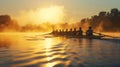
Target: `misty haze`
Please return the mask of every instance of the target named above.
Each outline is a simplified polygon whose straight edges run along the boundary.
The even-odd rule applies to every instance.
[[[120,1],[118,0],[108,0],[104,1],[88,0],[68,0],[70,1],[64,0],[35,0],[37,1],[31,0],[1,0],[0,3],[0,67],[120,67],[120,13],[120,9],[119,5]]]

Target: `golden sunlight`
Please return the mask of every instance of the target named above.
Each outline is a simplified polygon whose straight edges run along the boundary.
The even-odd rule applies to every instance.
[[[48,22],[53,23],[57,23],[62,21],[64,17],[64,11],[63,7],[59,6],[53,6],[46,8],[42,8],[39,13],[40,18],[42,22]]]
[[[50,23],[54,23],[52,24],[64,22],[65,14],[64,10],[64,6],[50,6],[48,7],[39,8],[35,9],[27,10],[28,11],[25,10],[21,11],[19,15],[18,13],[18,15],[14,17],[17,21],[20,21],[18,23],[21,25],[32,24],[36,24],[47,23],[45,22]]]

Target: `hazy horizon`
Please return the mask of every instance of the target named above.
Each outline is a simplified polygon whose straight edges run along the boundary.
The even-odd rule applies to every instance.
[[[83,18],[92,17],[90,16],[96,15],[101,11],[108,11],[113,8],[117,8],[120,9],[120,3],[119,5],[120,0],[104,0],[106,1],[100,0],[68,0],[70,1],[64,0],[1,0],[0,3],[0,15],[8,14],[9,15],[13,18],[17,18],[18,19],[19,17],[19,20],[23,20],[24,17],[27,20],[23,22],[27,22],[25,23],[34,22],[40,22],[40,18],[42,17],[38,16],[35,15],[39,15],[38,13],[43,9],[47,9],[57,7],[59,12],[56,13],[63,13],[57,17],[61,19],[58,19],[57,19],[56,23],[59,20],[59,22],[77,22],[81,20]],[[53,21],[51,20],[46,20],[45,22],[49,21]],[[36,19],[37,16],[37,21],[35,21]],[[61,11],[61,12],[59,11],[60,9]],[[28,19],[29,21],[29,22],[27,21]]]

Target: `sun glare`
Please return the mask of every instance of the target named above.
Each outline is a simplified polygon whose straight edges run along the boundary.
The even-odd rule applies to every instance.
[[[48,22],[53,23],[57,23],[62,21],[64,17],[64,11],[63,7],[59,6],[53,6],[46,8],[42,8],[39,13],[40,18],[42,22]]]
[[[54,24],[64,22],[65,14],[64,10],[64,6],[59,6],[55,5],[57,6],[54,5],[54,6],[45,7],[41,8],[33,9],[26,11],[24,11],[24,10],[20,12],[20,14],[14,17],[18,22],[19,20],[19,24],[21,25],[30,24],[36,24],[47,23],[45,22]]]

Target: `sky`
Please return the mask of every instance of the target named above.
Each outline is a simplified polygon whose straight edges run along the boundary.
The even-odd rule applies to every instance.
[[[68,18],[70,18],[77,21],[81,20],[82,18],[86,18],[91,16],[96,15],[101,11],[109,11],[113,8],[118,8],[120,11],[120,0],[0,0],[0,15],[7,14],[14,17],[15,16],[20,15],[18,14],[22,11],[26,11],[26,12],[31,10],[35,10],[39,8],[41,8],[48,7],[53,5],[54,7],[54,5],[59,6],[63,6],[66,14]]]

